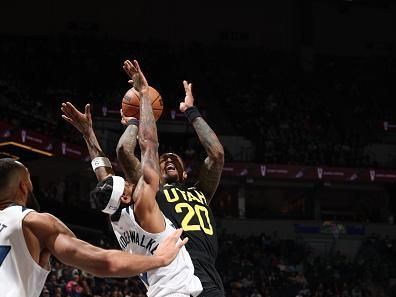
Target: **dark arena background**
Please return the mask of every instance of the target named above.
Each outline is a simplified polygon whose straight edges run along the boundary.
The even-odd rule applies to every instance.
[[[175,151],[184,157],[192,183],[206,154],[194,131],[177,107],[184,98],[182,79],[192,81],[197,106],[224,145],[225,163],[220,184],[211,204],[219,232],[219,252],[217,263],[228,297],[369,297],[396,296],[396,227],[393,222],[396,211],[396,2],[389,0],[285,0],[252,2],[204,1],[79,1],[39,1],[9,1],[0,3],[0,157],[15,157],[30,169],[35,192],[43,210],[59,217],[81,238],[105,248],[119,248],[105,216],[90,198],[89,192],[97,185],[85,144],[79,132],[61,118],[61,101],[72,101],[80,110],[87,102],[92,105],[94,128],[104,151],[110,158],[117,173],[116,144],[123,131],[119,113],[122,97],[129,87],[121,66],[125,59],[138,59],[149,81],[162,95],[165,110],[157,123],[161,152]],[[145,296],[145,289],[138,279],[100,279],[55,261],[41,296],[72,297],[82,296],[119,297]]]

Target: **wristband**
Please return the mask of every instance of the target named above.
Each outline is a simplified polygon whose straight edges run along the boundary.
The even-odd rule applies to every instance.
[[[193,106],[192,106],[188,108],[187,108],[185,112],[184,113],[186,117],[189,122],[189,123],[193,123],[191,122],[198,117],[202,117],[197,107]]]
[[[127,123],[128,127],[130,125],[134,125],[138,126],[139,124],[139,120],[135,118],[133,118],[127,121]]]
[[[107,167],[112,168],[112,167],[111,163],[109,159],[105,157],[95,157],[91,162],[91,164],[94,172],[98,167]]]

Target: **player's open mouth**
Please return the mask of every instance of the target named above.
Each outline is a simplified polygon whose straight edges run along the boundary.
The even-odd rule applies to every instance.
[[[174,164],[169,162],[170,163],[166,163],[165,167],[166,171],[172,171],[176,170],[176,168]]]

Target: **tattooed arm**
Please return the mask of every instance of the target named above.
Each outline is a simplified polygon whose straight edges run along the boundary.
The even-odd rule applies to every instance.
[[[90,110],[90,106],[88,103],[85,107],[85,112],[84,114],[77,110],[74,105],[69,102],[65,102],[67,103],[62,103],[61,109],[63,113],[62,118],[71,124],[82,134],[87,146],[90,156],[91,160],[97,157],[106,157],[101,148],[99,144],[93,129],[92,124],[92,119]],[[98,167],[95,171],[96,176],[99,182],[103,180],[110,175],[114,175],[112,168],[108,167]]]
[[[200,189],[207,195],[208,202],[209,204],[211,200],[218,187],[220,180],[224,164],[224,152],[223,147],[220,142],[213,130],[209,126],[202,117],[199,117],[193,120],[192,124],[208,156],[205,160],[201,168],[198,181]]]
[[[158,148],[158,140],[156,124],[152,109],[151,100],[149,96],[149,89],[148,84],[140,68],[138,63],[135,59],[133,64],[129,61],[124,62],[124,69],[129,74],[133,81],[134,88],[139,92],[140,102],[140,119],[138,136],[139,144],[141,151],[141,167],[142,175],[139,180],[133,195],[133,199],[135,203],[134,211],[141,227],[146,231],[152,233],[158,233],[163,231],[165,227],[163,216],[156,201],[156,193],[158,192],[160,179]]]
[[[121,122],[126,128],[119,140],[116,151],[117,152],[117,156],[126,179],[130,182],[136,184],[141,176],[141,165],[139,159],[135,155],[135,149],[137,140],[138,128],[136,125],[128,125],[128,121],[134,118],[130,117],[126,117],[123,113],[121,108],[120,112],[121,114]]]
[[[218,138],[214,132],[202,117],[197,117],[191,122],[208,156],[205,160],[203,165],[201,168],[198,183],[200,189],[207,195],[208,202],[209,204],[218,186],[224,164],[224,150]],[[184,112],[189,108],[194,106],[194,99],[192,93],[192,84],[185,81],[183,81],[186,95],[184,102],[180,102],[180,111]]]

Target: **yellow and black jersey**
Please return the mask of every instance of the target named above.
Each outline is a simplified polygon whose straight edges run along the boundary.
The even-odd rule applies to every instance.
[[[212,212],[208,204],[208,200],[203,192],[198,187],[188,187],[181,183],[164,184],[157,194],[157,202],[161,210],[168,219],[178,228],[182,227],[184,231],[184,236],[188,236],[189,240],[186,246],[194,265],[195,270],[195,274],[200,279],[205,291],[218,290],[221,296],[224,291],[221,279],[215,267],[215,262],[218,251],[218,243],[216,225]]]

